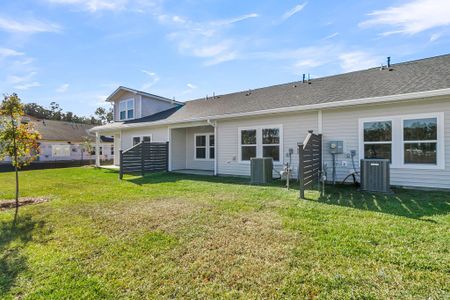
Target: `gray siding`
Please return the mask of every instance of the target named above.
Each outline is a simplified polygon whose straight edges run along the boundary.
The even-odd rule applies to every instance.
[[[157,99],[142,96],[142,102],[141,117],[142,117],[154,114],[171,108],[175,106],[175,105],[170,103],[166,101],[162,101]]]
[[[122,130],[121,141],[121,149],[124,150],[128,149],[133,146],[132,138],[138,136],[142,138],[142,136],[152,136],[152,141],[157,142],[164,142],[168,141],[168,131],[167,127],[150,127],[148,128],[143,128]]]
[[[180,128],[178,129],[171,129],[171,143],[170,147],[171,153],[171,169],[174,170],[186,169],[186,128]]]
[[[195,134],[202,133],[214,134],[214,128],[210,126],[203,126],[201,127],[192,127],[186,129],[186,169],[210,170],[214,170],[214,160],[203,160],[195,159],[194,153],[195,141]]]
[[[239,163],[238,129],[242,127],[282,125],[283,141],[283,153],[280,154],[281,164],[275,165],[275,169],[282,170],[282,163],[289,162],[288,152],[291,147],[294,151],[292,158],[292,166],[296,174],[298,166],[298,160],[297,143],[302,142],[307,134],[308,130],[314,130],[316,133],[318,129],[318,121],[317,112],[310,112],[306,113],[293,113],[273,115],[243,119],[227,120],[220,120],[218,128],[218,145],[220,145],[218,149],[218,173],[222,174],[250,176],[250,167],[248,163]]]
[[[328,163],[328,176],[331,180],[331,156],[327,150],[328,142],[334,140],[344,140],[344,154],[337,156],[337,180],[341,180],[352,171],[351,159],[347,157],[351,150],[356,150],[357,154],[356,161],[357,168],[359,168],[359,134],[358,130],[360,118],[366,118],[429,113],[444,112],[445,170],[435,169],[391,168],[391,184],[402,186],[430,187],[443,188],[450,188],[450,99],[423,103],[417,102],[412,102],[400,104],[387,104],[354,108],[339,109],[323,111],[324,162]],[[342,161],[347,161],[347,167],[342,167]]]

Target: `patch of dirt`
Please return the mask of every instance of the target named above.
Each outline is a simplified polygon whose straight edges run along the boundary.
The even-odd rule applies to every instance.
[[[33,204],[37,204],[47,202],[51,199],[47,197],[22,197],[20,198],[19,199],[19,206],[29,205]],[[0,211],[11,209],[15,208],[16,204],[15,200],[1,200],[0,198]]]

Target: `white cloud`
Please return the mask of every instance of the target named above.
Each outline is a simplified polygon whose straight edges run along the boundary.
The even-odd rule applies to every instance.
[[[27,90],[34,87],[38,87],[42,85],[38,82],[34,81],[34,82],[25,83],[18,85],[14,86],[15,89],[22,90]]]
[[[58,32],[62,29],[59,25],[45,21],[33,19],[18,21],[14,19],[5,17],[0,17],[0,30],[17,33],[26,33],[33,34],[31,33],[52,32]]]
[[[283,14],[282,19],[284,21],[290,18],[294,15],[303,10],[307,4],[307,2],[306,2],[299,4],[295,6],[294,7]]]
[[[324,40],[328,40],[333,38],[339,35],[339,33],[337,32],[334,33],[329,35],[322,39]]]
[[[441,33],[435,33],[431,35],[430,38],[430,42],[433,42],[439,39],[442,35]]]
[[[411,35],[435,28],[450,25],[450,1],[446,0],[414,0],[398,6],[392,6],[385,9],[373,11],[369,14],[370,18],[367,20],[359,24],[361,27],[386,26],[391,27],[394,29],[383,32],[382,35],[403,34],[407,34]]]
[[[149,80],[141,86],[141,89],[144,90],[144,91],[149,89],[155,85],[160,79],[158,75],[154,72],[149,71],[145,70],[141,70],[143,73],[149,76]]]
[[[16,89],[21,90],[26,90],[31,88],[40,86],[40,84],[38,81],[34,80],[34,76],[38,73],[33,71],[21,76],[17,75],[11,75],[7,76],[6,82],[11,85]]]
[[[228,61],[235,60],[239,55],[240,42],[235,38],[227,37],[226,30],[231,27],[236,23],[260,16],[256,12],[243,15],[232,18],[200,22],[195,22],[180,16],[173,16],[166,14],[161,14],[157,16],[158,21],[162,24],[171,28],[172,32],[166,36],[170,41],[176,44],[180,53],[196,57],[203,58],[205,65],[213,65]]]
[[[8,57],[17,56],[23,56],[24,54],[23,52],[19,52],[15,50],[6,48],[0,48],[0,59]]]
[[[189,83],[185,85],[187,86],[187,87],[192,90],[195,89],[197,89],[197,86],[193,84]]]
[[[378,65],[380,65],[381,57],[371,55],[370,53],[362,51],[355,51],[351,52],[345,53],[339,55],[340,65],[344,72],[348,72],[365,69],[376,67]]]
[[[63,83],[65,84],[60,85],[55,91],[59,93],[63,93],[67,91],[69,87],[69,84],[67,83]]]
[[[161,0],[46,0],[48,3],[60,5],[65,5],[73,7],[77,10],[82,11],[87,11],[91,13],[94,13],[102,11],[113,11],[113,12],[125,10],[132,11],[138,13],[143,13],[147,10],[151,9],[155,9],[160,4]]]

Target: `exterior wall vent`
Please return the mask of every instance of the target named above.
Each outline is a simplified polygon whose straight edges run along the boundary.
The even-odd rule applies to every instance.
[[[273,160],[270,156],[270,158],[265,157],[267,158],[251,158],[251,183],[254,184],[266,184],[271,182],[272,180]]]
[[[361,186],[361,190],[365,191],[372,192],[393,193],[390,189],[390,173],[389,160],[385,159],[362,159],[360,164]]]

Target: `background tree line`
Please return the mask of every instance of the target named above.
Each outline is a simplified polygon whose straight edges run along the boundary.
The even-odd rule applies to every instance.
[[[55,102],[51,102],[49,109],[43,106],[36,103],[28,103],[23,105],[23,110],[25,114],[36,118],[43,119],[62,121],[87,124],[92,125],[98,125],[107,123],[113,121],[113,113],[112,108],[106,109],[102,107],[98,107],[95,111],[94,116],[79,116],[69,111],[65,113],[59,104]]]

